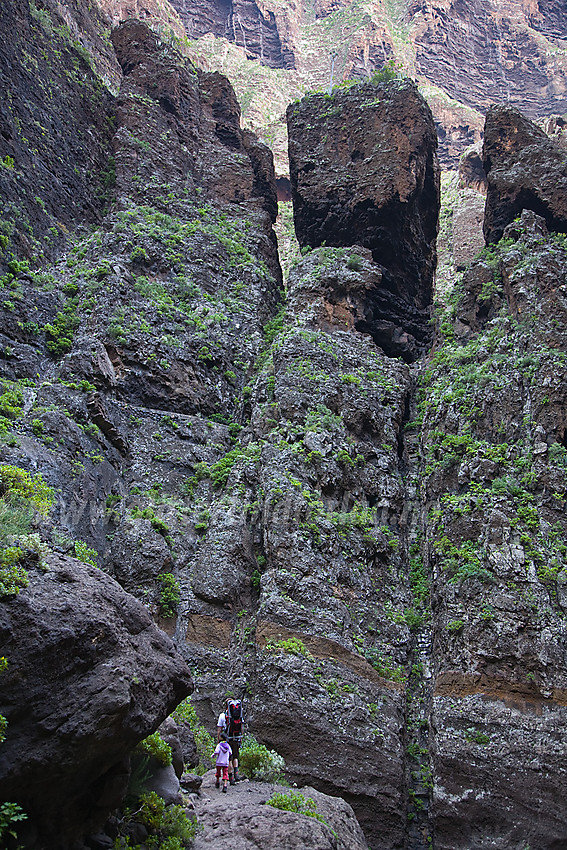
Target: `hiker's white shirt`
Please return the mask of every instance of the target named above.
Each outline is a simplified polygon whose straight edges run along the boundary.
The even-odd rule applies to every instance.
[[[222,729],[226,728],[226,716],[224,712],[221,712],[218,719],[217,724],[217,728],[222,728]]]

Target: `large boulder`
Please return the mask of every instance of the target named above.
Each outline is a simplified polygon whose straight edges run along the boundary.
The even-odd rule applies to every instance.
[[[439,173],[436,130],[429,107],[411,80],[394,80],[377,84],[358,85],[332,95],[316,94],[288,106],[289,160],[296,233],[301,247],[361,245],[371,250],[375,261],[385,268],[382,287],[420,309],[431,304],[439,205]]]
[[[506,106],[494,106],[488,112],[486,118],[483,151],[483,164],[488,182],[484,224],[484,236],[487,244],[498,242],[505,228],[525,209],[531,210],[544,218],[550,231],[567,232],[567,153],[540,129],[516,109]]]
[[[310,787],[304,787],[299,790],[263,782],[246,781],[230,787],[227,795],[214,788],[214,770],[205,776],[199,797],[195,799],[195,809],[201,828],[195,840],[194,849],[201,850],[214,846],[218,850],[266,850],[271,847],[280,850],[295,850],[301,848],[316,850],[367,850],[368,846],[350,805],[341,798],[328,796]],[[316,817],[276,808],[265,803],[275,792],[300,802],[299,795],[314,804]]]
[[[2,674],[0,711],[9,721],[0,759],[0,798],[20,804],[39,833],[43,847],[61,849],[71,845],[75,838],[103,822],[107,813],[119,803],[128,781],[128,756],[135,744],[155,730],[162,720],[193,689],[188,665],[177,655],[170,639],[154,625],[146,609],[104,572],[65,556],[49,555],[47,572],[29,569],[30,585],[17,596],[0,601],[0,655],[7,657],[8,667]]]

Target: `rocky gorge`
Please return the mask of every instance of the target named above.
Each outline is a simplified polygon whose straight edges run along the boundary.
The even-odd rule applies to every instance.
[[[259,741],[285,758],[287,780],[312,796],[324,821],[263,806],[272,790],[239,783],[227,810],[216,802],[210,776],[184,800],[201,821],[198,846],[362,848],[554,848],[566,847],[564,776],[567,421],[565,417],[567,218],[567,158],[561,146],[509,104],[487,110],[482,161],[486,192],[483,251],[450,271],[450,291],[434,306],[441,173],[433,113],[413,81],[385,76],[329,94],[312,94],[288,107],[290,183],[300,254],[284,283],[274,228],[278,207],[272,152],[241,124],[241,108],[226,76],[197,66],[136,16],[112,29],[104,11],[80,0],[14,0],[0,8],[0,23],[15,36],[1,45],[0,190],[2,198],[0,344],[0,716],[0,806],[17,805],[26,815],[3,840],[38,850],[113,847],[112,824],[136,773],[132,753],[190,693],[198,721],[212,732],[226,695],[243,695],[247,725]],[[454,213],[451,239],[460,239]]]

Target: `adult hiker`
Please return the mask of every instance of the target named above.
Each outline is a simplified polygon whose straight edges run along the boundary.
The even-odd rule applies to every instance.
[[[227,699],[225,709],[219,716],[217,723],[217,741],[221,741],[221,734],[225,733],[232,752],[232,757],[229,763],[228,771],[230,784],[233,785],[239,778],[238,772],[239,752],[243,734],[243,719],[242,700]]]
[[[232,750],[226,739],[225,733],[221,733],[221,738],[212,756],[216,756],[216,776],[215,787],[219,789],[220,785],[221,771],[222,773],[223,786],[222,790],[225,794],[227,791],[227,786],[229,766]]]

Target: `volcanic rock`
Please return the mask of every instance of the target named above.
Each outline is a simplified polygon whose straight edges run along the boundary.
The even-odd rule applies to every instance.
[[[175,652],[172,643],[153,623],[146,609],[102,571],[64,556],[49,555],[46,572],[30,569],[30,585],[15,597],[0,601],[0,651],[9,661],[2,675],[1,710],[9,723],[0,758],[0,797],[19,803],[40,832],[46,848],[68,847],[74,838],[101,825],[109,811],[119,804],[128,780],[128,755],[136,743],[152,732],[193,686],[187,665]]]
[[[38,7],[29,3],[9,2],[0,4],[0,31],[11,34],[0,43],[0,88],[4,94],[0,103],[0,196],[2,200],[2,236],[16,256],[36,260],[41,257],[52,258],[66,239],[69,229],[79,224],[91,224],[99,221],[108,198],[107,191],[112,172],[111,151],[113,97],[99,77],[102,73],[111,85],[117,83],[120,71],[111,47],[102,37],[107,23],[98,10],[79,2],[63,8],[59,3],[47,0]],[[0,268],[12,256],[3,243],[0,255]]]
[[[562,239],[549,238],[544,219],[527,209],[504,232],[504,239],[465,273],[452,324],[447,327],[445,342],[428,366],[422,437],[429,462],[421,485],[426,493],[426,556],[433,565],[433,666],[430,753],[434,786],[431,812],[438,849],[462,850],[471,847],[471,818],[475,825],[474,846],[559,848],[565,846],[566,784],[561,765],[567,753],[562,732],[567,714],[565,599],[565,533],[566,383],[567,343],[565,277],[567,254]]]
[[[294,68],[294,55],[288,40],[279,33],[276,13],[280,11],[277,7],[272,11],[266,3],[252,0],[218,0],[213,3],[195,3],[190,0],[172,0],[172,5],[184,23],[189,38],[197,38],[206,33],[213,33],[244,47],[248,58],[258,57],[263,64],[278,68]]]
[[[516,3],[491,0],[481,3],[476,0],[410,0],[408,14],[414,22],[412,37],[416,46],[416,67],[419,75],[425,75],[451,97],[482,112],[493,103],[506,99],[516,106],[521,105],[533,118],[565,110],[565,71],[545,47],[545,38],[557,43],[566,36],[567,16],[563,0],[547,0],[537,3],[526,2]]]
[[[567,152],[549,139],[545,133],[517,110],[507,106],[494,106],[487,112],[483,150],[483,163],[488,181],[484,226],[486,244],[497,242],[501,238],[504,228],[518,216],[523,209],[530,209],[544,218],[550,231],[567,232]]]
[[[487,179],[484,171],[480,147],[479,145],[472,145],[460,158],[458,171],[459,175],[459,182],[460,186],[474,189],[480,193],[486,194],[487,186]]]
[[[326,795],[309,786],[295,789],[271,783],[252,781],[242,781],[231,787],[226,795],[214,788],[214,771],[207,773],[195,804],[196,812],[202,830],[195,839],[195,850],[203,850],[212,846],[224,850],[236,847],[240,850],[265,850],[278,847],[282,850],[295,850],[301,848],[316,850],[367,850],[367,843],[351,808],[344,800]],[[283,811],[265,803],[274,794],[288,796],[300,795],[315,804],[316,813],[322,820],[291,811]]]
[[[436,154],[437,140],[430,110],[412,82],[407,80],[356,86],[331,96],[316,94],[288,107],[289,157],[296,232],[301,247],[314,247],[324,244],[338,246],[360,245],[371,250],[374,260],[384,268],[383,287],[419,309],[431,304],[433,276],[436,262],[435,243],[439,205],[439,170]]]

